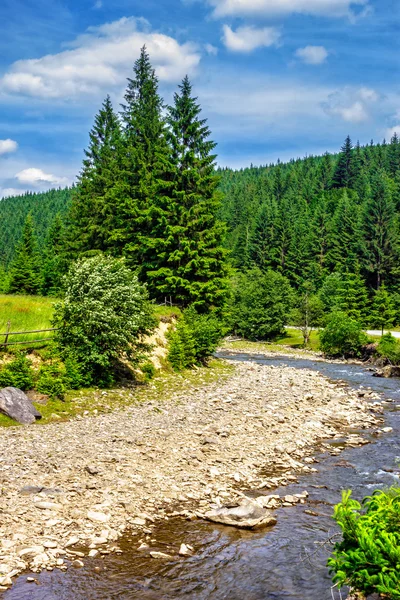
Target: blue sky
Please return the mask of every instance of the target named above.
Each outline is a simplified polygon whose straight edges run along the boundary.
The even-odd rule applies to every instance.
[[[189,74],[218,146],[219,165],[242,167],[337,150],[348,133],[363,144],[373,139],[379,141],[400,129],[400,0],[135,0],[0,0],[0,197],[27,190],[41,190],[71,183],[79,171],[93,118],[106,94],[110,94],[117,109],[122,98],[126,80],[142,45],[146,44],[160,80],[160,88],[167,102],[184,74]]]

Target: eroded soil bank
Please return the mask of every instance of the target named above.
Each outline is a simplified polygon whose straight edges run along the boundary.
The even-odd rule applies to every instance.
[[[220,382],[202,384],[200,371],[198,386],[186,384],[183,378],[181,391],[107,415],[91,416],[67,422],[2,430],[0,442],[0,584],[4,587],[10,584],[14,576],[25,570],[67,569],[71,562],[77,566],[98,552],[118,551],[118,538],[126,529],[150,533],[154,523],[179,512],[190,518],[198,511],[204,512],[213,506],[227,504],[248,488],[268,490],[295,480],[297,474],[312,471],[312,454],[316,446],[328,438],[343,437],[343,431],[352,446],[363,442],[353,431],[376,426],[378,408],[367,401],[378,396],[367,391],[364,396],[338,383],[333,383],[316,372],[248,363],[238,363],[229,377]]]

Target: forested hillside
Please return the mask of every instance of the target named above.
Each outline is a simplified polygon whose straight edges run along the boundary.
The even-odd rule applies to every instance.
[[[43,250],[48,232],[57,214],[62,217],[66,215],[73,189],[59,189],[41,193],[30,193],[20,196],[6,198],[0,201],[0,265],[8,266],[14,256],[15,247],[20,240],[25,221],[29,213],[32,215],[39,248]]]
[[[263,270],[269,267],[286,275],[295,287],[307,280],[319,287],[327,274],[336,271],[360,272],[368,285],[376,290],[384,280],[387,285],[398,289],[400,184],[400,145],[396,135],[389,143],[352,148],[349,137],[338,156],[311,157],[269,167],[255,167],[239,171],[223,170],[220,186],[224,194],[223,217],[229,226],[228,244],[234,266],[243,271],[254,264]]]
[[[270,268],[287,276],[293,287],[298,288],[305,282],[312,282],[314,289],[319,290],[329,272],[347,272],[359,274],[369,290],[378,289],[383,282],[393,292],[400,292],[399,266],[400,248],[400,144],[396,134],[390,142],[353,148],[349,137],[338,155],[305,158],[263,167],[253,167],[237,171],[225,169],[219,171],[222,196],[220,216],[227,224],[226,244],[232,265],[241,271],[257,266],[263,271]],[[44,247],[47,234],[56,215],[66,216],[73,191],[65,189],[39,194],[29,194],[0,201],[0,257],[5,268],[13,258],[15,245],[20,239],[25,219],[30,212],[40,248]]]

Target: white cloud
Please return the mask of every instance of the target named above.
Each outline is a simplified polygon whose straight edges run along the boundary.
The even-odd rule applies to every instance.
[[[261,16],[268,17],[285,16],[296,13],[315,15],[321,15],[337,17],[349,16],[353,16],[353,8],[366,8],[368,4],[368,0],[207,0],[207,3],[214,7],[214,17],[239,16]]]
[[[26,191],[24,190],[19,189],[15,188],[0,188],[0,198],[5,198],[9,197],[22,195],[26,193]]]
[[[261,47],[269,47],[278,43],[281,35],[278,29],[271,27],[259,28],[248,26],[239,27],[235,32],[227,25],[223,25],[223,42],[228,49],[237,52],[250,52],[255,49]]]
[[[17,142],[11,139],[7,139],[3,140],[0,140],[0,155],[14,152],[18,149],[18,145]]]
[[[67,99],[87,95],[96,95],[101,91],[110,91],[114,88],[123,86],[130,73],[134,61],[138,56],[141,47],[145,44],[150,55],[158,76],[162,81],[173,82],[180,80],[185,74],[192,73],[200,62],[200,54],[192,43],[179,44],[174,38],[151,31],[149,25],[144,19],[137,19],[130,17],[96,27],[89,28],[86,34],[80,36],[70,45],[70,49],[36,59],[22,60],[15,62],[0,80],[0,92],[8,94],[18,94],[43,98],[56,98]]]
[[[211,44],[207,43],[204,47],[206,51],[209,55],[214,55],[215,57],[218,53],[218,48]]]
[[[343,121],[354,123],[361,123],[370,119],[372,110],[379,99],[379,94],[374,90],[364,87],[358,89],[348,88],[338,91],[330,96],[328,102],[324,104],[324,108],[327,114],[340,117]]]
[[[328,52],[324,46],[312,46],[310,45],[303,48],[299,48],[296,52],[295,55],[304,62],[308,64],[315,65],[319,65],[325,62],[328,56]]]
[[[396,133],[399,138],[400,136],[400,124],[398,124],[386,130],[385,135],[385,139],[388,141],[390,141],[393,137],[395,133]]]
[[[28,168],[16,173],[15,178],[21,183],[29,186],[44,185],[42,184],[64,185],[68,185],[68,179],[64,177],[59,177],[49,173],[45,173],[43,170],[36,168]]]

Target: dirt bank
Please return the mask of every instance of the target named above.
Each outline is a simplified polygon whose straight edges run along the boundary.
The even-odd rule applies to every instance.
[[[213,505],[221,505],[237,497],[238,491],[253,488],[273,489],[277,485],[295,479],[295,473],[310,471],[312,462],[310,457],[316,444],[337,435],[348,427],[367,428],[377,425],[376,416],[368,403],[355,392],[329,381],[315,372],[240,362],[223,382],[201,384],[202,371],[198,371],[198,385],[187,384],[183,377],[180,391],[113,413],[40,426],[2,429],[0,440],[0,585],[10,585],[13,576],[28,568],[35,570],[59,568],[66,569],[71,562],[78,567],[89,553],[117,551],[117,538],[127,527],[150,532],[153,520],[168,518],[173,511],[206,511]],[[360,444],[358,436],[349,435],[349,443]]]

